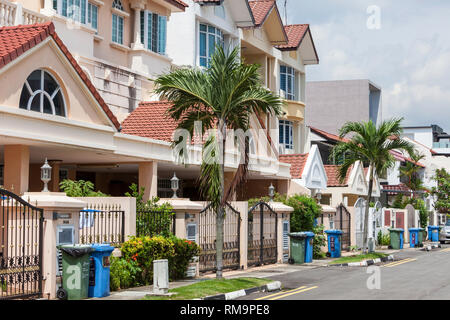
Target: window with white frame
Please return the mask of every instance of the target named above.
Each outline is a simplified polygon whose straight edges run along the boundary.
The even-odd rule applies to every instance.
[[[295,94],[296,83],[295,78],[295,69],[291,67],[280,65],[280,87],[281,95],[285,97],[286,99],[291,100],[295,100],[296,95]]]
[[[223,32],[219,29],[210,25],[200,23],[199,28],[199,65],[203,67],[207,67],[210,63],[212,57],[215,51],[216,45],[224,46],[224,37]]]
[[[53,0],[53,7],[55,11],[59,14],[63,16],[71,19],[82,24],[89,26],[97,30],[98,24],[98,6],[92,3],[87,0]]]
[[[23,109],[49,114],[61,116],[66,116],[66,109],[63,94],[60,86],[56,80],[47,72],[43,70],[34,70],[28,77],[23,86],[20,98],[19,106]]]
[[[124,18],[115,14],[112,14],[112,41],[119,44],[123,44],[123,36],[124,22]]]
[[[145,10],[140,12],[141,36],[141,41],[147,49],[160,54],[164,55],[166,50],[166,44],[167,22],[167,17]]]
[[[292,121],[284,120],[279,120],[279,143],[287,149],[292,149],[294,148],[293,137],[293,123]]]

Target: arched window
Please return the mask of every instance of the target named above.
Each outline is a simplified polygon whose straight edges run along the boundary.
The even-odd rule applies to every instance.
[[[20,98],[20,108],[44,113],[62,116],[66,116],[65,108],[65,104],[61,88],[55,79],[47,72],[43,70],[34,70],[25,81]]]
[[[124,11],[123,6],[120,0],[114,0],[112,6],[114,7],[112,8],[118,9],[122,11]]]

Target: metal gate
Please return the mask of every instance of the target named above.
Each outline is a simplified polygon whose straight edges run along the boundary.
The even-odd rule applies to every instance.
[[[355,204],[354,209],[355,207],[355,227],[356,241],[356,245],[359,249],[363,247],[364,227],[365,212],[366,206],[366,201],[362,198],[358,198],[358,199]]]
[[[42,297],[42,271],[43,217],[43,209],[37,208],[22,199],[18,196],[6,190],[0,189],[0,296],[0,300],[5,299],[16,299],[35,298]]]
[[[351,242],[351,214],[343,204],[341,204],[337,207],[336,214],[335,228],[342,231],[343,233],[341,238],[342,248],[344,250],[348,250],[350,246]]]
[[[266,203],[261,201],[255,205],[249,210],[248,217],[248,266],[268,264],[277,262],[277,256],[278,252],[277,243],[277,225],[278,221],[276,212]]]
[[[201,251],[199,257],[199,271],[201,272],[216,271],[216,214],[211,207],[211,205],[209,205],[200,212],[198,224],[199,244]],[[223,263],[223,269],[236,269],[240,267],[240,226],[241,220],[240,213],[236,210],[227,202],[225,207],[224,230]]]

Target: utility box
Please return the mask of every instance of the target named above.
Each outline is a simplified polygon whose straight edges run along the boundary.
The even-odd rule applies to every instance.
[[[163,295],[168,293],[169,285],[169,279],[168,260],[166,259],[162,259],[160,260],[154,260],[153,263],[153,294],[158,295]]]

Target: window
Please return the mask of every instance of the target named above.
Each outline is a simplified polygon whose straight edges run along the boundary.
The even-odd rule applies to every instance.
[[[210,63],[211,58],[214,53],[216,45],[217,44],[223,47],[224,45],[224,38],[223,34],[221,30],[212,26],[204,24],[200,24],[199,29],[200,27],[199,38],[199,64],[203,67],[207,67]]]
[[[293,149],[293,124],[291,121],[285,120],[279,120],[279,141],[280,145],[282,145],[287,149]]]
[[[60,87],[56,80],[47,72],[43,70],[37,70],[32,72],[25,82],[20,98],[20,108],[34,111],[44,113],[61,116],[66,116],[65,104],[62,92]]]
[[[295,91],[296,87],[295,82],[295,70],[291,67],[289,67],[281,65],[280,68],[280,87],[281,95],[285,94],[284,95],[284,97],[289,100],[295,100]]]
[[[141,25],[141,41],[147,49],[160,54],[164,55],[166,48],[166,41],[167,17],[156,14],[146,10],[147,11],[141,11],[141,15],[140,19]]]
[[[197,226],[196,224],[191,223],[186,226],[186,238],[187,240],[196,242]]]
[[[97,29],[98,21],[97,23],[98,15],[98,7],[87,0],[53,0],[53,7],[57,12],[59,14],[80,23],[84,24],[93,28],[93,29]]]
[[[123,17],[121,17],[115,14],[112,14],[112,41],[119,44],[123,44],[123,31],[124,21]]]
[[[219,17],[223,19],[225,19],[225,9],[223,5],[224,4],[220,4],[222,5],[214,6],[214,14]]]
[[[91,3],[88,3],[88,25],[90,25],[90,27],[97,30],[98,28],[98,7],[95,5]]]
[[[112,6],[114,8],[119,10],[124,11],[123,5],[122,4],[120,0],[114,0]]]

